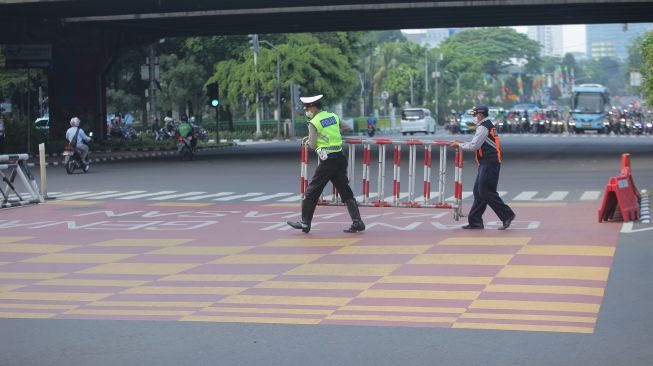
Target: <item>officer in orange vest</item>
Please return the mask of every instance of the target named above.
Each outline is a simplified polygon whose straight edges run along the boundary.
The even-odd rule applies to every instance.
[[[489,108],[485,105],[477,105],[469,113],[474,116],[477,125],[475,134],[471,142],[453,141],[451,146],[475,152],[478,168],[477,175],[473,190],[474,201],[468,215],[468,224],[461,228],[466,229],[484,229],[482,216],[488,204],[502,222],[501,230],[507,229],[515,218],[515,214],[511,208],[503,202],[497,191],[502,159],[499,138],[493,123],[489,117]]]

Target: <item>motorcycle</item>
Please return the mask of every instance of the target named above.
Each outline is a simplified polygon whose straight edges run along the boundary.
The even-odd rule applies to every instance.
[[[369,137],[373,137],[375,133],[375,126],[371,125],[373,124],[368,124],[367,133]]]
[[[84,164],[81,157],[81,153],[79,149],[75,148],[72,150],[64,150],[63,154],[64,158],[64,166],[67,174],[73,174],[76,169],[81,169],[84,173],[88,172],[90,168],[90,164]],[[89,159],[90,153],[90,148],[87,156],[87,160]],[[89,137],[93,136],[93,132],[89,132]]]
[[[186,137],[179,135],[177,137],[177,151],[179,156],[182,161],[187,159],[188,160],[193,160],[195,153],[196,149],[193,145],[193,140],[195,137],[191,134]]]

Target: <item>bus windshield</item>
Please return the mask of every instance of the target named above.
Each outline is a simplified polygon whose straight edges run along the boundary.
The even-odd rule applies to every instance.
[[[604,99],[601,93],[581,92],[574,95],[574,113],[587,113],[596,114],[604,112]]]

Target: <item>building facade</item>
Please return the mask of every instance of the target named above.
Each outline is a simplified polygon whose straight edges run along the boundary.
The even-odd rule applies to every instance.
[[[627,24],[588,24],[586,27],[587,53],[588,57],[596,59],[598,58],[607,57],[623,60],[628,59],[628,49],[637,38],[646,32],[653,29],[653,23],[629,23]]]
[[[543,25],[541,26],[527,26],[527,34],[530,39],[538,42],[541,46],[541,51],[540,55],[544,57],[563,57],[563,30],[561,25]]]

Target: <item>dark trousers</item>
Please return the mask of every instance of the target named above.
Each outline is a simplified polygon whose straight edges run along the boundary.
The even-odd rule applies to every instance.
[[[342,200],[344,202],[354,197],[348,181],[347,172],[348,161],[346,157],[342,152],[329,154],[328,160],[321,161],[314,174],[305,194],[305,199],[317,202],[326,184],[331,181],[337,189]]]
[[[487,163],[479,165],[475,183],[473,190],[474,201],[468,215],[468,222],[473,225],[483,224],[482,216],[488,204],[502,222],[515,215],[509,206],[504,203],[497,192],[497,188],[499,179],[501,164],[497,163]]]

